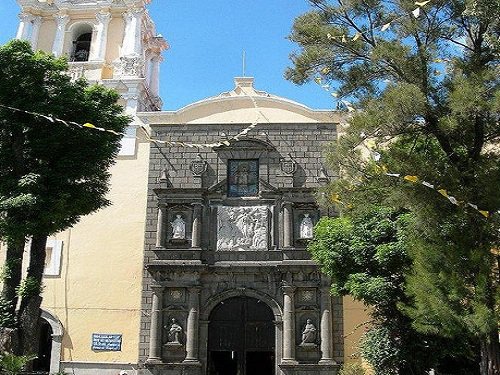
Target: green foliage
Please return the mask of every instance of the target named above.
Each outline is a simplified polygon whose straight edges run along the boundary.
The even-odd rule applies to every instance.
[[[40,295],[43,290],[43,285],[41,281],[36,279],[32,277],[26,277],[16,289],[18,296],[23,298],[27,297],[36,296]]]
[[[50,234],[64,229],[76,223],[81,217],[109,204],[105,196],[108,190],[109,170],[119,149],[120,138],[110,133],[99,132],[55,123],[43,118],[0,108],[0,200],[0,237],[9,238],[37,234]],[[49,115],[83,124],[88,122],[114,131],[122,131],[129,119],[121,114],[123,109],[116,103],[119,97],[116,92],[97,85],[90,86],[83,80],[72,82],[66,73],[67,62],[42,52],[33,52],[26,42],[13,41],[0,48],[0,103],[24,110]]]
[[[411,262],[406,248],[404,230],[407,216],[390,209],[380,208],[368,208],[365,212],[354,218],[347,217],[337,218],[321,218],[315,229],[315,237],[308,248],[315,260],[322,266],[322,270],[332,278],[332,290],[338,295],[351,295],[356,299],[373,306],[381,314],[386,314],[395,308],[395,303],[400,300],[404,294],[401,289],[405,273],[409,269]]]
[[[4,298],[0,296],[0,327],[15,328],[16,324],[16,320],[12,313],[11,314],[12,308],[12,302],[8,301]]]
[[[123,108],[117,104],[119,97],[117,92],[99,85],[88,85],[85,80],[71,81],[66,60],[39,51],[33,52],[28,42],[16,40],[0,47],[0,104],[22,110],[14,111],[0,106],[0,207],[0,239],[11,244],[21,244],[27,238],[37,239],[37,246],[31,246],[31,263],[28,269],[28,278],[19,286],[13,276],[4,279],[4,290],[10,295],[17,286],[17,294],[22,297],[19,311],[23,350],[30,352],[36,330],[39,300],[31,298],[41,293],[42,287],[44,240],[51,234],[61,231],[78,222],[82,216],[89,214],[110,204],[106,196],[109,189],[110,167],[114,162],[120,146],[120,137],[110,132],[101,132],[53,121],[51,117],[82,124],[89,123],[117,132],[122,132],[130,119],[122,114]],[[13,259],[7,259],[7,274],[20,275],[20,263],[13,263]],[[37,116],[26,112],[42,114]],[[16,246],[8,246],[11,251]],[[22,255],[14,255],[21,260]]]
[[[361,364],[357,363],[351,363],[347,364],[344,364],[340,370],[338,375],[365,375],[366,373]]]
[[[500,349],[497,341],[488,339],[498,335],[500,283],[496,266],[497,260],[492,251],[500,245],[500,221],[497,214],[487,220],[466,202],[490,212],[499,212],[500,155],[498,151],[500,104],[500,3],[496,0],[433,0],[422,7],[418,19],[411,13],[416,7],[414,1],[350,0],[310,0],[313,10],[296,19],[290,39],[298,44],[300,50],[291,56],[293,65],[284,75],[296,83],[307,82],[318,75],[359,110],[352,112],[342,137],[331,146],[328,159],[342,177],[325,190],[326,196],[334,194],[347,204],[341,207],[342,212],[353,217],[362,216],[366,206],[390,207],[397,212],[404,210],[411,213],[403,242],[412,266],[403,287],[411,304],[399,303],[400,310],[411,318],[414,327],[424,334],[452,338],[463,347],[482,342],[483,374],[493,374],[500,365]],[[357,263],[340,262],[346,254],[336,250],[332,259],[318,250],[315,257],[327,265],[342,264],[349,271],[333,271],[335,291],[350,291],[371,301],[382,299],[391,292],[383,275],[375,276]],[[385,172],[418,176],[418,180],[450,192],[460,204],[454,205],[442,195],[423,185],[387,176]],[[399,248],[390,243],[386,250],[389,254]],[[382,25],[390,23],[391,27],[382,32]],[[369,257],[379,267],[380,262]]]
[[[8,375],[19,375],[27,364],[31,361],[38,357],[35,355],[21,356],[17,356],[13,354],[9,353],[3,353],[0,357],[0,368]]]
[[[399,374],[401,356],[399,350],[394,344],[389,331],[386,327],[376,327],[371,329],[363,336],[360,347],[361,354],[373,367],[376,375],[395,375]]]

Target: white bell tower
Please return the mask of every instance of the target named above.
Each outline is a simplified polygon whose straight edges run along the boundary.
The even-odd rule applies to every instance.
[[[159,67],[162,60],[161,52],[169,47],[164,38],[156,33],[155,26],[145,7],[151,0],[17,0],[21,8],[20,22],[16,38],[28,40],[35,49],[40,49],[58,56],[67,55],[70,66],[70,73],[74,80],[83,76],[90,81],[98,82],[115,89],[121,94],[126,112],[131,115],[141,111],[156,111],[161,109],[162,104],[159,94]]]

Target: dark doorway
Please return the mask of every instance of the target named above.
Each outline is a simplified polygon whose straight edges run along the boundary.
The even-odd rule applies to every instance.
[[[41,319],[40,327],[39,344],[38,353],[36,358],[33,363],[33,370],[38,371],[49,372],[50,370],[51,355],[52,345],[52,329],[49,323],[45,320]]]
[[[234,297],[224,301],[214,308],[209,319],[208,352],[208,358],[207,375],[275,375],[275,335],[274,316],[270,308],[260,300],[248,297]]]

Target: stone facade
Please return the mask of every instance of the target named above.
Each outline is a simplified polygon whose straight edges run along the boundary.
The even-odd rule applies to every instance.
[[[245,137],[215,149],[194,149],[156,145],[151,148],[149,171],[149,188],[145,242],[145,269],[143,285],[143,311],[150,312],[143,315],[141,327],[140,361],[145,363],[144,374],[216,374],[218,353],[231,352],[232,358],[225,361],[239,367],[239,374],[252,375],[249,347],[268,353],[272,366],[267,370],[259,368],[259,374],[335,374],[339,363],[343,361],[343,329],[342,300],[329,296],[329,281],[319,270],[306,251],[307,238],[301,238],[301,225],[312,220],[315,224],[322,214],[313,195],[326,177],[322,159],[325,145],[337,136],[335,123],[311,123],[263,123]],[[246,338],[247,351],[240,352],[231,348],[231,342],[239,342],[239,335],[223,329],[224,324],[237,326],[237,322],[224,318],[221,328],[213,327],[216,323],[215,311],[225,305],[244,303],[264,303],[271,316],[267,322],[250,322],[242,330],[255,326],[255,330],[245,335],[259,338]],[[192,142],[213,142],[237,133],[249,125],[244,123],[222,124],[150,124],[154,138],[174,139]],[[258,194],[241,197],[228,196],[228,163],[232,160],[256,160],[258,164]],[[182,328],[182,338],[175,344],[170,341],[170,323],[173,318]],[[172,222],[180,217],[185,224],[185,238],[174,238]],[[303,332],[308,320],[313,332],[304,340]]]

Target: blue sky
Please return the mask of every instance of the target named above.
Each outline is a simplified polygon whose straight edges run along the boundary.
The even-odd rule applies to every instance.
[[[164,54],[165,59],[161,67],[161,96],[164,102],[164,110],[178,109],[192,102],[233,89],[233,77],[242,75],[242,51],[246,52],[246,75],[255,77],[256,88],[300,102],[312,108],[328,109],[335,107],[331,96],[314,83],[301,86],[294,85],[283,78],[284,69],[290,64],[288,56],[297,47],[285,38],[290,32],[294,18],[309,9],[307,0],[153,0],[149,7],[149,11],[157,26],[158,32],[162,34],[171,46]],[[17,29],[19,8],[15,0],[0,0],[0,14],[3,24],[0,30],[0,45],[14,37]]]

